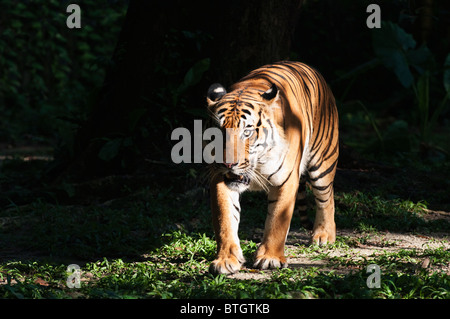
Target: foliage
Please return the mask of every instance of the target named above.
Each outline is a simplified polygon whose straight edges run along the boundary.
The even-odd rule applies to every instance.
[[[447,66],[450,60],[450,54],[448,54],[443,68],[436,68],[436,62],[433,55],[426,45],[422,45],[416,49],[416,42],[411,35],[407,33],[397,25],[391,22],[383,22],[380,29],[375,29],[373,33],[373,44],[375,53],[386,67],[393,70],[401,84],[406,88],[413,87],[415,95],[417,107],[415,111],[420,131],[420,139],[427,142],[434,128],[438,119],[442,114],[447,106],[447,100],[450,94],[450,70]],[[430,84],[431,78],[437,75],[443,76],[443,86],[446,91],[438,107],[431,109]],[[414,76],[412,68],[416,71]]]
[[[66,25],[66,20],[69,14],[66,10],[68,3],[55,0],[44,1],[39,0],[30,2],[2,1],[0,5],[0,18],[2,25],[0,32],[0,111],[0,139],[10,143],[24,138],[26,134],[40,138],[60,139],[65,143],[70,143],[73,131],[85,118],[103,81],[105,70],[109,65],[127,7],[126,1],[83,1],[81,17],[82,29],[69,29]]]
[[[374,29],[372,39],[375,54],[387,68],[392,69],[403,86],[407,88],[413,84],[414,78],[410,67],[414,67],[415,70],[421,73],[430,68],[433,58],[431,53],[428,48],[424,45],[416,49],[416,42],[411,34],[406,33],[402,28],[392,22],[388,22],[382,21],[380,29]]]
[[[439,63],[437,58],[439,51],[431,51],[426,44],[418,45],[412,35],[395,23],[388,21],[382,21],[381,28],[372,30],[372,45],[375,58],[362,64],[340,77],[340,81],[351,79],[339,103],[341,103],[340,113],[344,130],[363,130],[364,134],[360,140],[356,135],[350,136],[345,135],[348,144],[356,147],[363,152],[385,160],[402,162],[402,157],[415,158],[425,162],[438,164],[448,160],[449,146],[446,140],[440,137],[449,133],[445,129],[448,118],[448,86],[449,70],[447,66],[450,56],[447,51],[445,61]],[[377,85],[384,96],[385,101],[373,103],[373,96],[366,96],[356,100],[345,101],[356,79],[371,73],[380,72],[380,64],[393,73],[400,86],[389,80],[390,73],[381,73],[388,85],[383,85],[381,81]],[[365,85],[374,85],[372,81],[365,81]],[[390,99],[396,101],[395,105],[388,104]]]

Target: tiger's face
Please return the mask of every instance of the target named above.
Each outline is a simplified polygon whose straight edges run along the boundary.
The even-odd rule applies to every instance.
[[[269,84],[269,89],[267,89],[268,84],[258,85],[238,87],[229,93],[219,84],[214,84],[208,89],[207,101],[213,118],[221,129],[224,137],[223,161],[216,164],[214,173],[223,174],[225,182],[230,189],[240,192],[250,189],[262,189],[267,190],[268,182],[263,172],[270,171],[275,161],[273,157],[279,157],[277,150],[284,146],[282,138],[273,116],[273,108],[278,107],[279,93],[277,87]]]

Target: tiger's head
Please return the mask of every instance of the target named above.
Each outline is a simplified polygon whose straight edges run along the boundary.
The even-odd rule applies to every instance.
[[[244,82],[235,84],[229,94],[221,84],[214,84],[210,86],[207,95],[208,108],[216,125],[221,129],[224,137],[223,146],[223,154],[215,165],[214,174],[223,174],[225,182],[230,189],[242,192],[249,188],[267,190],[270,184],[264,174],[273,170],[273,166],[279,162],[280,153],[286,149],[282,130],[277,123],[275,113],[276,109],[280,110],[280,92],[275,84],[265,81],[257,83],[253,81],[249,83]]]

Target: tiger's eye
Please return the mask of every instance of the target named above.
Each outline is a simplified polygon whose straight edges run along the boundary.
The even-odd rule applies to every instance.
[[[249,137],[253,134],[254,130],[250,129],[252,130],[249,129],[247,131],[246,129],[243,133],[244,136],[248,138]]]

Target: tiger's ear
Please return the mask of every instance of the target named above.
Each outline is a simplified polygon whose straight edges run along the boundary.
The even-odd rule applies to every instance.
[[[278,94],[278,89],[276,85],[274,84],[273,83],[270,89],[269,89],[261,95],[264,100],[270,101],[274,99]]]
[[[215,83],[210,86],[207,92],[207,101],[209,107],[220,99],[227,93],[225,88],[220,84],[219,83]]]

